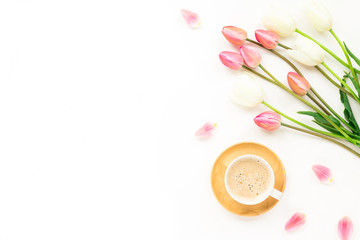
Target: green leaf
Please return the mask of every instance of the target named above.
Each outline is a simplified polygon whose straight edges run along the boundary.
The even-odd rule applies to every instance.
[[[339,90],[341,102],[343,103],[344,107],[344,114],[345,118],[349,123],[350,126],[354,129],[353,133],[360,135],[360,130],[354,115],[352,111],[352,109],[348,99],[348,97],[344,92],[340,91]],[[344,81],[346,81],[346,77],[344,77]]]
[[[341,135],[341,133],[336,129],[324,118],[318,113],[317,112],[305,111],[299,111],[298,114],[306,115],[311,116],[314,118],[313,122],[328,131],[336,134]],[[359,134],[355,133],[352,133],[348,130],[340,126],[340,122],[336,118],[332,116],[328,116],[331,121],[332,121],[344,131],[352,138],[355,139],[360,140],[360,138]]]
[[[345,72],[345,76],[344,74],[343,79],[346,83],[346,78],[349,78],[352,82],[357,92],[360,94],[360,89],[358,84],[356,84],[354,79],[350,74],[350,73]]]
[[[329,126],[329,125],[324,124],[314,120],[312,121],[314,122],[323,128],[329,131],[330,132],[338,134],[340,134],[339,131],[334,128]]]
[[[317,112],[305,111],[300,111],[296,113],[304,115],[312,116],[316,122],[318,122],[327,126],[331,126],[332,127],[333,125],[327,121],[327,120],[318,113]],[[341,125],[339,121],[339,120],[332,116],[328,116],[329,119],[338,126],[340,127]]]
[[[340,134],[335,128],[328,126],[324,124],[320,123],[316,121],[312,121],[315,122],[317,124],[330,132],[338,134]],[[349,132],[346,133],[352,138],[358,140],[360,140],[360,136]]]
[[[343,42],[346,50],[352,59],[360,66],[360,59],[357,58],[349,49],[345,43],[346,42]]]

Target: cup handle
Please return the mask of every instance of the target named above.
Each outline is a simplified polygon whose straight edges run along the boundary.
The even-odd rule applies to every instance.
[[[271,194],[269,195],[272,197],[278,200],[280,200],[283,194],[283,193],[278,190],[274,188],[273,189],[273,190]]]

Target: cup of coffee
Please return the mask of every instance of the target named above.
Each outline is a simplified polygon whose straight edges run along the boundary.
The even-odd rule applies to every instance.
[[[226,170],[225,177],[225,187],[230,196],[237,202],[247,205],[254,205],[262,202],[270,196],[278,200],[281,198],[282,193],[274,188],[275,178],[272,168],[267,161],[260,157],[255,155],[243,155],[233,160]]]

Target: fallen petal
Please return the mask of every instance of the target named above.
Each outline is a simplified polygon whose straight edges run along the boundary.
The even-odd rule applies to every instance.
[[[285,230],[289,232],[292,231],[296,230],[305,224],[305,214],[298,212],[299,213],[295,213],[287,222],[285,226]]]
[[[208,137],[212,135],[217,125],[214,123],[208,122],[204,124],[205,125],[200,128],[200,129],[196,131],[195,135],[199,137]]]
[[[338,224],[338,234],[341,240],[349,240],[353,232],[353,224],[352,220],[348,217],[345,217],[341,219]]]
[[[199,16],[198,14],[186,9],[182,9],[181,12],[182,15],[184,19],[191,28],[197,28],[199,27],[201,23],[200,24]]]
[[[330,169],[322,165],[314,165],[312,168],[312,169],[319,180],[324,183],[331,183],[333,181],[332,174]]]

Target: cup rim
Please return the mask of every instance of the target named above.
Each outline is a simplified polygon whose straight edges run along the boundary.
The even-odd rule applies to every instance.
[[[275,182],[275,175],[272,168],[268,162],[260,156],[252,154],[247,154],[238,157],[233,160],[232,161],[228,166],[225,173],[225,180],[224,178],[225,187],[228,193],[231,197],[233,199],[238,202],[242,204],[249,205],[254,205],[262,202],[266,200],[271,194],[274,188]],[[263,194],[263,197],[253,201],[244,201],[239,199],[235,196],[233,195],[228,186],[227,182],[227,178],[229,171],[230,167],[234,165],[237,162],[249,157],[257,159],[264,163],[266,167],[270,170],[271,184],[268,185],[272,186],[267,190],[266,194]]]

